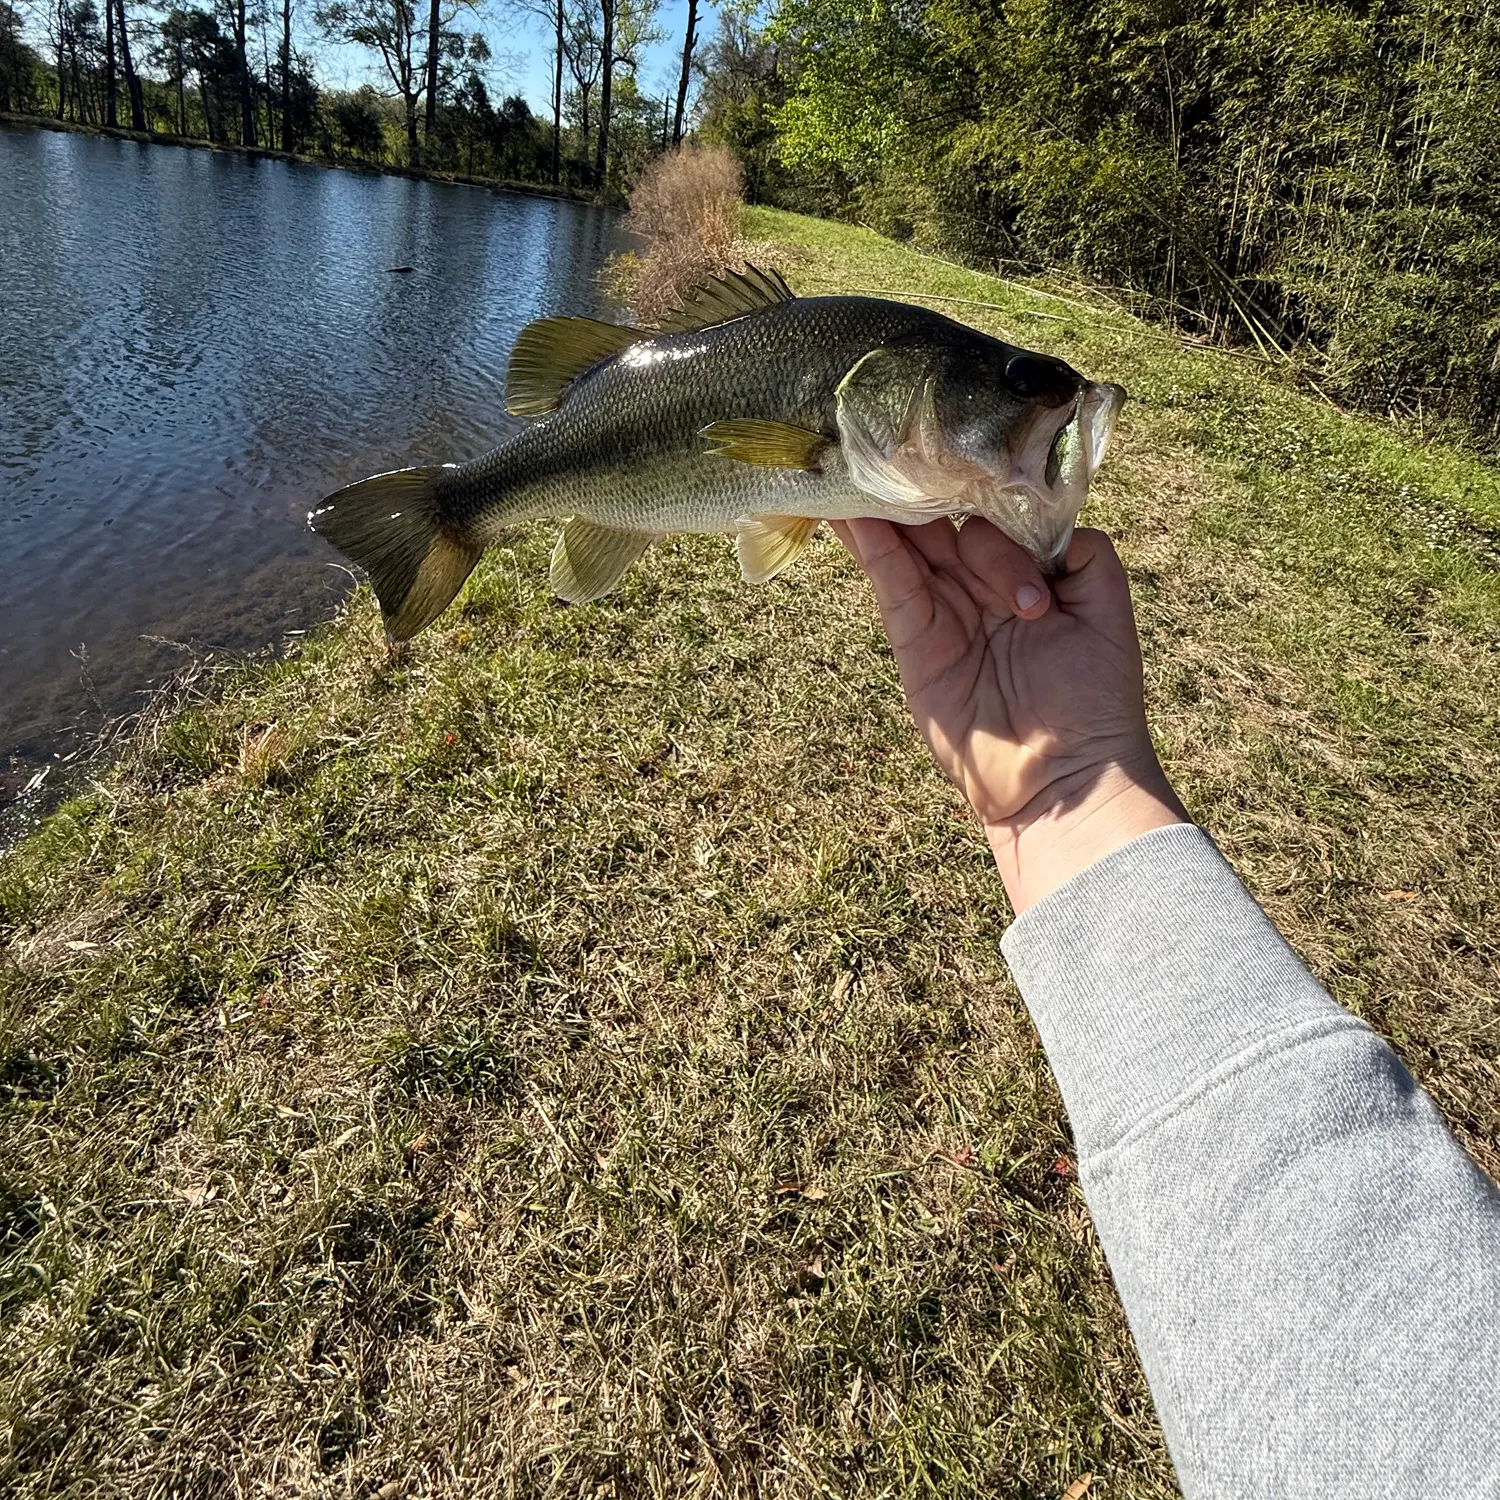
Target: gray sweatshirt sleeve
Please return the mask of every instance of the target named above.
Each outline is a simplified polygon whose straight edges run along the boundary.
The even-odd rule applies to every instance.
[[[1184,824],[1146,834],[1081,874],[1020,916],[1002,946],[1043,1041],[1070,1114],[1085,1194],[1137,1343],[1182,1488],[1189,1500],[1500,1497],[1500,1194],[1453,1139],[1433,1104],[1381,1038],[1333,1002],[1283,941],[1202,830]]]

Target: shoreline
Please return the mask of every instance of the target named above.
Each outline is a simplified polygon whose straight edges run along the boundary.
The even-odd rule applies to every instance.
[[[63,120],[47,116],[0,112],[0,128],[37,129],[133,142],[139,144],[185,148],[372,175],[385,175],[607,207],[609,202],[593,194],[549,184],[507,179],[493,179],[350,159],[342,160],[153,131],[139,132],[127,128]]]

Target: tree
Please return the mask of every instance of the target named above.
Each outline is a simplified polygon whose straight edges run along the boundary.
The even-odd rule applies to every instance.
[[[105,0],[105,73],[106,125],[112,128],[117,127],[117,91],[115,37],[114,28],[115,9],[114,0]]]
[[[417,121],[417,102],[423,87],[413,59],[414,12],[411,0],[337,0],[314,11],[319,26],[330,39],[376,49],[403,107],[408,165],[417,166],[420,156]]]
[[[688,0],[688,7],[681,66],[672,130],[672,143],[677,145],[681,141],[684,116],[691,75],[694,49],[696,40],[698,15],[698,0]]]
[[[564,59],[564,0],[554,0],[552,9],[555,28],[553,86],[553,128],[551,150],[551,182],[554,187],[559,186],[560,178],[562,87]]]
[[[366,86],[353,93],[340,96],[333,105],[332,114],[346,152],[367,161],[372,155],[378,158],[383,154],[384,131],[378,96],[372,88]]]
[[[21,39],[19,15],[9,0],[0,0],[0,111],[28,112],[32,107],[32,95],[36,67],[40,60]]]
[[[582,145],[582,157],[586,164],[589,152],[591,97],[599,79],[602,63],[598,0],[573,0],[565,21],[565,56],[575,87],[575,95]]]
[[[600,101],[598,130],[595,149],[594,184],[597,191],[603,191],[606,187],[613,78],[618,67],[625,67],[633,73],[638,66],[640,52],[643,47],[660,40],[660,33],[652,24],[658,0],[599,0],[600,30]]]
[[[106,0],[106,4],[113,4],[117,15],[120,58],[126,81],[131,113],[131,130],[143,132],[147,129],[142,86],[134,66],[130,44],[129,31],[124,0]]]
[[[755,203],[776,186],[782,175],[776,117],[788,94],[788,83],[781,64],[779,43],[757,24],[757,0],[731,0],[719,7],[717,32],[701,53],[699,67],[702,78],[699,97],[700,139],[729,147],[742,164],[746,196]]]
[[[240,113],[240,144],[253,148],[256,144],[256,123],[248,50],[247,0],[233,0],[232,17],[234,54]]]
[[[441,0],[429,0],[427,53],[425,70],[426,108],[424,138],[430,146],[433,132],[437,105],[439,59],[441,24]]]
[[[281,18],[282,23],[278,62],[279,66],[281,98],[281,149],[285,152],[295,152],[298,144],[298,134],[294,123],[295,117],[291,104],[292,96],[292,21],[293,9],[292,0],[282,0]]]

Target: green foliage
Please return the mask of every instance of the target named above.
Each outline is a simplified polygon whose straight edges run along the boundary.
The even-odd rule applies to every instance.
[[[796,180],[838,185],[838,209],[889,233],[972,259],[1067,270],[1139,293],[1188,330],[1269,348],[1301,346],[1330,394],[1381,412],[1454,418],[1490,443],[1500,437],[1500,13],[1492,2],[1405,0],[1372,9],[1333,0],[1221,0],[1193,8],[1172,0],[780,0],[762,36],[777,48],[779,97],[767,111],[780,161]]]
[[[21,39],[19,14],[9,0],[0,0],[0,111],[28,112],[33,109],[39,60]]]

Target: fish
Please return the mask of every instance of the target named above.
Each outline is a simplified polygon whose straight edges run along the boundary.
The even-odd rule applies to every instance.
[[[570,316],[544,317],[521,330],[508,361],[504,401],[511,415],[531,419],[514,436],[473,462],[408,468],[371,477],[336,491],[309,513],[309,524],[368,574],[392,644],[406,641],[435,620],[456,597],[482,553],[524,523],[551,516],[564,521],[549,562],[551,587],[563,600],[582,605],[607,595],[651,545],[673,533],[732,534],[744,580],[764,583],[793,563],[821,522],[866,517],[916,525],[944,516],[983,515],[1032,553],[1044,570],[1056,573],[1127,393],[1116,384],[1090,382],[1062,360],[1003,342],[929,309],[879,297],[795,295],[779,272],[748,265],[707,282],[653,329]]]

